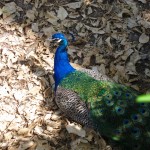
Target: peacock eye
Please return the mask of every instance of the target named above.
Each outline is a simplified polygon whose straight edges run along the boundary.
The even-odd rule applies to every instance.
[[[103,113],[104,111],[104,109],[100,109],[100,113]]]
[[[116,129],[115,131],[114,129],[114,134],[118,136],[122,134],[120,133],[122,133],[120,129]]]
[[[138,133],[138,129],[135,129],[134,128],[133,133],[137,134]]]
[[[137,119],[138,121],[138,116],[136,115],[132,115],[132,119],[136,121]]]
[[[126,101],[120,100],[119,99],[118,104],[119,106],[126,107],[127,105]]]
[[[145,106],[145,103],[142,103],[139,105],[144,106]]]
[[[118,106],[115,108],[117,114],[120,115],[124,114],[124,108],[122,108]]]
[[[139,112],[143,115],[145,116],[149,116],[149,111],[147,109],[143,108],[139,108]]]
[[[142,117],[138,114],[133,114],[132,116],[131,114],[131,119],[135,122],[141,122],[142,124]]]
[[[125,119],[123,122],[123,124],[127,125],[128,123],[129,125],[129,120]]]
[[[143,115],[146,111],[146,110],[142,108],[140,108],[140,111]]]
[[[117,111],[120,112],[121,111],[121,107],[120,109],[119,107]]]
[[[119,96],[121,95],[121,92],[119,91],[114,91],[114,95],[118,97]]]
[[[124,128],[127,128],[131,127],[132,123],[129,121],[131,120],[125,119],[124,118],[123,123]]]
[[[133,128],[131,132],[132,132],[132,135],[136,138],[138,138],[139,137],[141,133],[140,134],[140,129],[136,127],[134,128]]]
[[[107,100],[111,100],[112,99],[112,95],[111,94],[107,94],[109,95],[105,95],[107,96],[105,97]]]
[[[106,105],[111,106],[114,104],[114,101],[110,100],[106,100]]]
[[[140,147],[140,145],[136,144],[133,146],[135,147],[133,148],[138,150]]]
[[[131,99],[132,97],[133,96],[129,93],[124,94],[126,95],[127,99]]]
[[[129,105],[133,105],[134,103],[134,101],[132,99],[128,98],[127,101]]]

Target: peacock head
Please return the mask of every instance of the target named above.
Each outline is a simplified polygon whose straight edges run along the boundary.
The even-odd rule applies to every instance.
[[[67,38],[63,35],[65,34],[59,33],[55,33],[56,34],[53,34],[51,39],[52,41],[56,41],[56,42],[60,44],[58,45],[63,45],[67,46],[68,44]]]

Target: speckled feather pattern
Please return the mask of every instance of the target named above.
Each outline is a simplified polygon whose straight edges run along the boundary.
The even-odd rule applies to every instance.
[[[142,104],[136,104],[135,101],[136,96],[140,94],[140,93],[132,89],[122,85],[107,80],[97,80],[91,77],[87,74],[79,71],[74,71],[76,72],[70,74],[65,78],[64,78],[60,84],[57,92],[56,93],[56,100],[59,107],[67,114],[69,114],[69,117],[83,125],[91,127],[91,119],[95,127],[102,135],[106,135],[117,141],[122,142],[126,145],[128,149],[130,149],[128,146],[130,142],[131,149],[134,149],[134,146],[140,146],[137,142],[144,142],[148,144],[150,137],[149,133],[150,129],[145,125],[149,124],[150,118],[149,120],[150,109],[149,105],[145,104],[141,105]],[[62,98],[57,98],[62,94]],[[58,100],[62,102],[58,104]],[[85,115],[82,115],[84,111]],[[72,107],[70,110],[70,106]],[[149,147],[144,147],[147,148]]]
[[[56,94],[56,95],[55,99],[57,104],[61,110],[65,113],[65,115],[72,119],[88,128],[94,128],[93,123],[90,117],[89,111],[87,106],[84,102],[80,100],[80,98],[77,93],[74,92],[70,90],[59,87],[58,88]]]

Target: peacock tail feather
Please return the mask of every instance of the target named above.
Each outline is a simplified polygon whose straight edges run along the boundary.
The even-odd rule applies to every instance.
[[[140,94],[139,92],[126,86],[113,82],[107,81],[97,80],[89,76],[85,73],[78,71],[74,71],[76,72],[71,73],[66,77],[62,80],[59,86],[65,89],[68,89],[77,93],[81,99],[83,101],[86,103],[89,109],[90,115],[94,124],[95,129],[99,131],[102,135],[106,135],[116,141],[125,143],[123,145],[131,145],[132,149],[136,148],[141,145],[138,142],[138,141],[150,143],[150,129],[147,125],[150,121],[150,106],[147,104],[139,104],[135,102],[136,97]]]

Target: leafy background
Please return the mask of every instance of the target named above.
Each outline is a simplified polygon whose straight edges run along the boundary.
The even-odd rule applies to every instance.
[[[54,102],[53,98],[52,85],[54,83],[52,75],[53,73],[53,63],[54,53],[56,48],[46,39],[56,32],[63,32],[68,37],[69,41],[68,51],[71,63],[77,68],[82,67],[89,68],[107,75],[115,81],[132,87],[145,93],[150,91],[150,2],[147,0],[80,0],[73,1],[69,0],[14,0],[1,0],[0,5],[0,93],[0,149],[15,150],[24,150],[28,149],[45,150],[71,150],[83,150],[111,149],[107,141],[107,145],[102,138],[96,136],[93,132],[85,130],[80,126],[72,122],[67,121]],[[71,37],[69,33],[73,33],[75,37],[75,42],[71,42]]]

